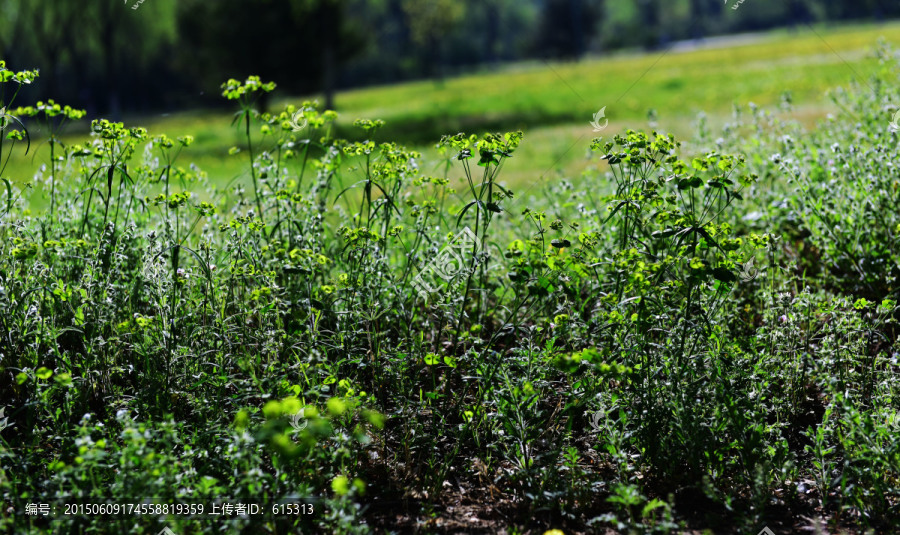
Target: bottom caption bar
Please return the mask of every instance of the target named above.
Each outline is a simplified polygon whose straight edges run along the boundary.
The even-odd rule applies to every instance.
[[[204,516],[247,517],[268,515],[273,516],[289,516],[312,515],[316,513],[316,505],[310,502],[294,503],[281,502],[272,504],[222,502],[218,503],[170,503],[148,502],[136,503],[94,502],[92,503],[69,503],[59,504],[37,503],[27,503],[25,507],[25,516],[40,517],[71,516],[155,516],[166,515],[199,517]]]

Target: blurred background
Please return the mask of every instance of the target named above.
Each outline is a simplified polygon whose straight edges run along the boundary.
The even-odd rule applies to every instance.
[[[40,77],[17,96],[16,107],[50,99],[88,111],[87,120],[103,117],[149,128],[152,134],[195,135],[188,157],[219,181],[237,177],[243,172],[239,160],[228,156],[230,147],[242,146],[242,137],[229,127],[233,105],[221,97],[221,82],[256,75],[279,86],[260,106],[274,112],[309,99],[340,113],[334,134],[349,138],[364,135],[351,125],[356,118],[384,119],[388,125],[378,132],[378,141],[392,140],[421,150],[434,160],[433,144],[445,133],[523,130],[527,134],[517,157],[507,165],[505,176],[512,184],[534,184],[549,177],[577,178],[587,167],[593,116],[602,109],[605,136],[629,128],[666,130],[689,140],[701,129],[725,125],[737,108],[753,103],[767,108],[792,104],[786,112],[810,127],[834,109],[825,91],[854,82],[863,82],[878,66],[871,53],[880,39],[900,43],[900,2],[885,0],[180,0],[106,0],[94,3],[69,0],[0,0],[0,56],[11,70],[40,68]],[[46,144],[26,155],[16,151],[5,174],[18,184],[28,183],[46,156]],[[86,140],[88,120],[66,127],[69,141]],[[35,139],[41,139],[40,124],[29,125]]]
[[[71,0],[0,0],[0,55],[12,69],[41,68],[41,78],[25,99],[52,98],[87,109],[91,116],[222,104],[218,88],[223,80],[255,74],[278,83],[283,93],[320,95],[326,106],[335,107],[334,93],[342,89],[420,79],[440,79],[504,63],[538,59],[574,60],[627,48],[657,49],[678,41],[822,22],[879,21],[900,15],[900,2],[884,0],[743,0],[640,0],[181,0],[139,0],[86,2]]]

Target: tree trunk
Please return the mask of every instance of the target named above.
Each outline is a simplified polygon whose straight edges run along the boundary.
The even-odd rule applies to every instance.
[[[690,2],[691,12],[690,19],[691,37],[693,39],[698,40],[703,38],[705,33],[704,28],[705,24],[705,12],[703,0],[691,0]]]
[[[106,111],[112,120],[118,121],[120,117],[119,77],[115,71],[116,65],[115,44],[116,16],[113,10],[121,7],[106,3],[101,10],[101,21],[100,25],[101,31],[100,43],[102,47],[104,74],[106,85]]]
[[[111,116],[112,120],[117,121],[120,119],[120,105],[118,85],[118,77],[115,72],[115,59],[113,41],[113,34],[112,23],[105,27],[102,40],[104,48],[104,54],[105,78],[107,82],[107,113]]]
[[[581,58],[584,54],[586,49],[584,35],[584,25],[585,21],[583,15],[582,0],[569,0],[569,6],[571,21],[570,27],[571,33],[571,48],[572,56],[577,60]]]
[[[790,0],[788,7],[790,21],[791,25],[796,27],[809,21],[809,11],[803,0]]]
[[[444,81],[444,77],[442,57],[442,49],[440,40],[434,37],[429,39],[429,43],[427,47],[427,68],[428,76],[440,86],[442,86]]]
[[[660,36],[659,13],[659,2],[656,0],[639,0],[638,4],[638,8],[641,13],[645,33],[646,31],[644,46],[648,49],[655,49],[659,47],[661,42]]]
[[[487,29],[485,33],[485,58],[488,64],[496,65],[498,61],[498,41],[500,30],[500,15],[499,8],[496,1],[485,2],[487,25]]]
[[[320,6],[322,39],[322,88],[324,95],[325,109],[333,110],[337,83],[341,24],[341,6],[335,2],[322,2]]]
[[[324,105],[326,110],[334,110],[334,101],[336,89],[336,78],[337,64],[335,45],[331,42],[326,42],[323,48],[323,89],[325,102]]]

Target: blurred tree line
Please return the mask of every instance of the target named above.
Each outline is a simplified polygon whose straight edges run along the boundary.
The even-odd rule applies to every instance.
[[[104,0],[93,2],[70,0],[0,0],[0,55],[12,69],[41,68],[41,83],[28,90],[30,99],[53,98],[88,109],[94,115],[221,103],[218,85],[226,79],[256,74],[277,82],[282,90],[294,94],[322,93],[330,105],[336,89],[428,77],[439,79],[446,76],[511,61],[544,58],[575,60],[589,54],[630,47],[658,48],[674,41],[825,21],[880,20],[900,16],[900,3],[893,0],[745,0],[738,10],[732,8],[739,0],[465,0],[173,0]]]

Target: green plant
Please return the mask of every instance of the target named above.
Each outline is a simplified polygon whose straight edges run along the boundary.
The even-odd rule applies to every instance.
[[[258,76],[250,76],[244,83],[231,79],[222,84],[222,96],[230,100],[236,100],[241,109],[236,113],[232,125],[244,123],[244,134],[246,138],[250,163],[250,172],[254,189],[254,193],[259,217],[264,220],[265,216],[263,211],[259,188],[251,132],[251,121],[260,117],[260,112],[253,108],[263,94],[273,91],[277,85],[273,82],[262,83]]]
[[[496,508],[491,529],[586,531],[603,527],[640,533],[755,528],[772,514],[831,515],[834,530],[886,530],[897,521],[898,475],[895,295],[889,276],[871,269],[822,269],[825,256],[842,262],[847,250],[889,263],[889,231],[876,231],[860,249],[805,195],[824,185],[816,171],[826,136],[800,148],[796,128],[755,109],[745,124],[739,109],[720,142],[705,124],[696,144],[681,146],[673,136],[632,131],[591,144],[601,163],[578,181],[554,180],[540,194],[516,199],[501,181],[513,152],[526,158],[521,133],[446,136],[444,160],[375,137],[391,131],[378,119],[361,119],[354,140],[333,137],[336,114],[307,103],[264,114],[253,109],[270,86],[253,78],[223,88],[241,107],[236,119],[250,155],[251,177],[228,182],[185,160],[191,140],[97,119],[89,142],[52,144],[50,207],[28,206],[10,184],[0,220],[0,497],[0,530],[158,532],[167,523],[176,532],[248,531],[353,533],[392,529],[440,530],[455,510]],[[34,518],[18,513],[31,501],[143,499],[172,502],[310,504],[318,514],[196,515],[131,518]],[[869,124],[873,182],[889,188],[886,136],[877,135]],[[859,166],[853,179],[834,189],[841,218],[857,217],[849,203],[864,190]],[[848,97],[862,115],[881,117],[879,99],[860,96]],[[9,139],[28,140],[23,123],[3,122]],[[804,184],[798,193],[785,185],[783,165]],[[817,230],[790,229],[792,222],[819,226]],[[759,146],[743,142],[749,128]]]
[[[50,217],[55,216],[56,190],[60,160],[56,156],[56,149],[61,148],[65,152],[65,144],[61,141],[60,134],[68,121],[80,120],[86,115],[85,110],[74,109],[67,105],[61,106],[51,99],[46,103],[39,101],[35,106],[19,107],[14,114],[19,117],[32,117],[43,116],[43,122],[47,129],[50,152],[50,170],[51,196]]]

